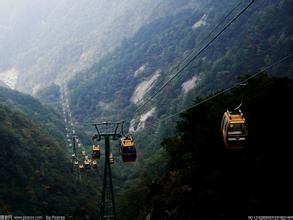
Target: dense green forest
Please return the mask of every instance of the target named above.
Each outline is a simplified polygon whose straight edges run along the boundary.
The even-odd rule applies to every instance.
[[[292,100],[293,78],[292,68],[293,24],[291,0],[267,0],[257,1],[214,41],[201,55],[197,57],[154,98],[138,111],[141,104],[152,97],[161,86],[174,76],[189,54],[195,54],[224,28],[250,1],[186,0],[182,1],[172,0],[167,3],[161,2],[147,9],[148,18],[139,18],[139,10],[125,20],[130,22],[119,27],[123,19],[113,26],[105,25],[109,29],[116,27],[115,34],[96,39],[95,31],[90,28],[96,23],[91,20],[83,31],[77,31],[93,8],[83,7],[81,20],[68,26],[83,37],[79,39],[72,35],[64,47],[59,39],[66,39],[68,32],[62,30],[59,37],[53,34],[51,47],[43,57],[31,49],[17,59],[31,59],[29,53],[39,57],[35,67],[26,62],[25,67],[29,74],[24,73],[20,82],[39,73],[35,79],[20,86],[27,91],[39,89],[34,98],[0,86],[0,177],[0,214],[25,215],[54,215],[71,216],[75,219],[94,219],[99,215],[103,173],[104,149],[102,145],[102,159],[97,170],[82,173],[72,167],[72,149],[68,147],[68,135],[77,133],[83,145],[78,153],[84,150],[90,155],[91,138],[95,131],[91,123],[96,122],[125,120],[125,133],[132,132],[136,142],[137,160],[133,163],[123,163],[119,153],[118,142],[110,141],[115,163],[111,165],[118,220],[145,219],[149,220],[172,219],[234,219],[249,215],[291,215],[290,203],[284,202],[292,198],[289,148],[292,144],[289,127],[292,123],[290,100]],[[249,133],[247,146],[244,150],[230,151],[225,148],[220,130],[221,118],[226,109],[232,109],[243,102],[242,110],[247,120]],[[246,85],[237,87],[194,108],[190,107],[234,85],[238,85],[241,80],[261,71],[264,67],[269,67]],[[68,106],[76,131],[66,131],[68,120],[61,100],[63,88],[67,95]],[[140,10],[152,2],[142,1],[133,5]],[[131,11],[122,2],[123,14],[131,15]],[[80,3],[76,3],[68,12],[78,11]],[[290,53],[292,58],[274,64]],[[59,29],[69,18],[65,16],[61,19]],[[36,39],[43,46],[42,35],[43,31]],[[96,51],[99,46],[105,47],[105,51]],[[43,86],[37,85],[41,80]]]
[[[16,216],[35,215],[49,215],[84,216],[97,215],[96,204],[92,202],[92,198],[97,194],[97,190],[90,184],[86,181],[86,175],[81,180],[76,177],[77,173],[73,172],[70,157],[70,153],[65,144],[63,131],[64,129],[60,115],[51,109],[44,107],[41,103],[30,96],[21,94],[15,91],[0,87],[0,160],[2,163],[0,169],[1,178],[0,181],[0,211],[1,215],[7,214]],[[97,182],[97,177],[93,179]],[[86,214],[83,210],[87,210]]]
[[[172,137],[165,139],[161,144],[166,153],[167,166],[164,174],[153,173],[153,168],[161,166],[163,161],[157,161],[153,167],[149,166],[140,174],[140,183],[130,187],[126,194],[128,199],[126,204],[122,203],[121,210],[127,210],[127,215],[120,219],[139,219],[147,215],[151,219],[229,219],[233,217],[238,219],[247,218],[247,215],[289,215],[293,211],[289,201],[293,194],[292,181],[290,177],[291,169],[291,150],[292,142],[290,134],[290,125],[293,121],[291,116],[293,108],[288,102],[292,101],[293,87],[293,80],[286,78],[271,78],[264,74],[250,81],[247,86],[235,88],[229,92],[210,100],[195,108],[189,110],[181,115],[181,119],[177,124],[176,134]],[[242,111],[247,119],[249,131],[248,142],[244,150],[229,150],[225,147],[220,129],[221,118],[226,110],[235,108],[241,101],[243,102]],[[138,211],[126,207],[139,207]],[[209,97],[205,97],[194,102],[198,102]]]
[[[87,70],[78,75],[68,83],[71,97],[71,102],[75,116],[81,120],[86,120],[98,118],[109,119],[132,118],[132,112],[137,106],[131,102],[131,98],[137,85],[142,82],[151,78],[156,71],[161,71],[159,77],[145,99],[151,95],[174,74],[173,68],[182,62],[183,58],[194,50],[199,51],[211,37],[207,38],[209,34],[221,20],[238,2],[226,3],[216,1],[212,1],[203,9],[195,10],[188,8],[178,13],[172,14],[154,21],[140,29],[134,36],[126,40],[120,47]],[[290,53],[292,45],[292,19],[289,1],[258,1],[215,42],[200,56],[185,69],[162,93],[159,97],[142,110],[146,111],[156,105],[160,117],[171,112],[169,107],[174,110],[190,104],[193,96],[209,93],[233,84],[244,73],[252,73],[264,66],[269,65],[286,55]],[[182,94],[182,84],[195,76],[198,80],[196,86],[192,91],[186,94]],[[288,62],[273,69],[274,74],[292,76],[292,71],[288,66]],[[220,25],[216,33],[243,8],[247,4],[242,4]],[[194,23],[204,18],[206,14],[206,25],[193,30],[192,27]],[[145,68],[137,78],[134,73],[145,63]],[[164,104],[169,103],[168,107]]]
[[[288,103],[292,98],[293,81],[287,78],[272,78],[266,75],[262,75],[257,78],[249,81],[248,85],[234,89],[182,114],[177,126],[176,136],[165,139],[162,143],[162,151],[155,153],[159,156],[152,158],[136,177],[136,181],[124,190],[125,194],[118,194],[118,212],[121,219],[136,219],[148,216],[152,219],[204,219],[208,218],[217,219],[224,219],[236,215],[259,215],[268,214],[272,215],[289,214],[291,209],[285,198],[292,198],[292,182],[288,177],[290,173],[290,158],[289,149],[292,144],[290,137],[290,129],[285,128],[292,123],[291,114],[292,108]],[[90,215],[95,216],[97,208],[91,201],[96,197],[91,194],[96,191],[92,186],[77,182],[71,170],[70,162],[66,156],[68,152],[63,147],[63,140],[51,134],[43,124],[35,122],[19,110],[12,110],[7,107],[8,104],[1,104],[1,139],[1,161],[5,162],[1,165],[1,174],[6,177],[1,179],[1,213],[5,214],[23,215],[30,213],[41,215],[74,214],[83,218]],[[229,151],[224,146],[220,130],[220,123],[223,112],[228,108],[232,109],[242,101],[242,109],[249,124],[249,137],[247,146],[244,150],[236,151]],[[2,95],[6,91],[11,94],[11,102],[18,103],[15,99],[20,99],[20,94],[3,88]],[[22,96],[36,103],[40,109],[39,103],[28,96]],[[203,100],[199,98],[196,102]]]
[[[174,73],[174,69],[190,53],[199,51],[211,37],[206,38],[219,22],[238,2],[228,2],[211,1],[202,8],[195,10],[188,8],[158,19],[144,26],[132,37],[127,39],[121,46],[87,70],[78,75],[67,84],[74,116],[81,122],[116,120],[125,120],[129,124],[132,119],[140,120],[141,116],[155,107],[155,112],[146,122],[146,129],[135,133],[138,151],[138,159],[133,166],[122,164],[115,164],[114,175],[115,191],[117,195],[118,213],[121,219],[133,218],[146,211],[147,205],[137,197],[137,195],[143,195],[147,188],[143,182],[150,184],[158,179],[153,177],[154,172],[159,178],[166,170],[166,154],[159,144],[164,138],[174,135],[175,121],[176,117],[166,121],[159,121],[171,114],[176,113],[192,105],[195,97],[205,96],[233,85],[245,74],[253,74],[259,71],[262,67],[270,65],[292,52],[292,5],[288,0],[276,1],[269,1],[256,1],[251,8],[234,23],[200,56],[196,59],[154,99],[139,112],[136,112],[138,105],[134,104],[131,100],[138,85],[151,79],[156,73],[160,74],[150,90],[145,95],[143,101],[152,96]],[[287,76],[292,77],[292,58],[267,70],[271,74],[277,76]],[[244,1],[216,30],[217,34],[248,2]],[[183,92],[183,85],[194,77],[196,80],[195,87],[187,92]],[[200,20],[206,25],[198,28],[191,28]],[[229,207],[223,207],[222,215],[228,215]],[[232,106],[239,104],[240,100]],[[235,179],[240,182],[239,177]],[[142,67],[143,71],[138,71]]]
[[[9,108],[10,110],[17,111],[23,114],[28,117],[35,122],[43,123],[46,128],[50,130],[51,134],[59,135],[60,138],[64,138],[62,132],[64,128],[63,124],[61,120],[61,114],[57,111],[53,111],[53,108],[47,105],[47,106],[42,105],[41,102],[28,95],[23,94],[14,90],[11,90],[0,86],[0,104]],[[53,103],[56,104],[56,102]]]

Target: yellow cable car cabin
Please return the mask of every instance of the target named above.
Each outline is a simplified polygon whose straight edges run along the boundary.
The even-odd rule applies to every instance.
[[[79,166],[80,171],[83,171],[84,170],[84,166],[85,165],[81,164]]]
[[[86,169],[90,169],[91,167],[91,160],[87,159],[84,161],[84,168]]]
[[[122,157],[123,162],[131,162],[136,160],[136,152],[135,143],[132,137],[130,136],[125,136],[120,139],[120,153]]]
[[[113,155],[111,152],[109,155],[109,160],[110,164],[114,164],[114,160]]]
[[[97,169],[97,161],[96,160],[92,160],[92,167],[95,169]]]
[[[92,159],[100,159],[100,145],[96,145],[95,143],[92,147]]]
[[[225,144],[228,149],[240,149],[244,148],[246,140],[248,135],[247,124],[245,119],[240,109],[236,112],[231,112],[227,110],[224,114],[222,119],[221,128]]]

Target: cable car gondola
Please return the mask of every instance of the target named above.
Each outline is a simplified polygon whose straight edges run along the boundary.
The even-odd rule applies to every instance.
[[[84,162],[84,168],[86,169],[90,169],[91,167],[91,160],[90,159],[86,159]]]
[[[221,124],[221,129],[225,145],[228,149],[243,149],[248,135],[247,125],[246,120],[243,114],[239,108],[236,112],[236,110],[232,112],[228,111],[228,110],[224,113]]]
[[[111,152],[109,155],[109,160],[110,164],[114,164],[114,160],[113,155]]]
[[[97,169],[97,161],[96,160],[92,160],[92,167],[95,169]]]
[[[100,159],[100,145],[94,144],[92,147],[92,159]]]
[[[79,164],[79,168],[81,172],[82,171],[84,170],[84,165],[83,164]]]
[[[123,162],[132,162],[136,160],[136,152],[135,143],[132,137],[133,136],[127,135],[129,136],[122,137],[120,140],[120,153],[122,157]]]

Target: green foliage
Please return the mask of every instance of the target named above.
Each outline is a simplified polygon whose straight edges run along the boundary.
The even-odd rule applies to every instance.
[[[137,85],[144,80],[148,79],[156,70],[161,70],[159,79],[151,90],[149,96],[165,82],[169,79],[174,72],[170,72],[182,59],[194,49],[198,52],[204,44],[199,44],[206,37],[219,21],[236,3],[231,1],[223,2],[211,1],[205,4],[205,8],[197,7],[193,10],[187,8],[176,11],[177,5],[172,3],[169,10],[174,12],[161,17],[144,26],[132,37],[125,40],[121,46],[117,48],[110,54],[82,73],[78,75],[68,83],[73,114],[79,119],[85,121],[90,121],[98,118],[102,121],[109,120],[131,120],[136,106],[129,101]],[[253,73],[259,70],[262,66],[271,64],[285,55],[290,53],[292,42],[291,36],[292,16],[288,8],[290,4],[288,0],[280,2],[271,0],[266,2],[255,2],[252,8],[231,26],[226,31],[205,53],[193,62],[171,83],[161,93],[148,107],[156,106],[159,118],[182,109],[191,104],[194,97],[200,95],[207,95],[212,92],[225,88],[235,83],[244,72]],[[291,60],[273,68],[274,74],[280,76],[292,76]],[[194,76],[198,77],[196,87],[190,92],[182,95],[182,84]],[[192,30],[193,24],[202,18],[206,14],[206,25]],[[145,69],[138,77],[134,77],[134,72],[145,63]],[[229,19],[238,12],[237,10]]]
[[[262,215],[266,213],[270,215],[279,215],[283,213],[290,213],[291,209],[290,205],[285,201],[293,195],[292,182],[287,177],[290,172],[290,147],[292,143],[289,130],[285,126],[293,122],[290,116],[293,107],[287,102],[292,99],[293,89],[293,81],[286,78],[269,78],[266,74],[255,79],[251,80],[245,88],[237,88],[232,91],[211,100],[182,114],[182,120],[178,123],[176,136],[164,140],[162,144],[168,155],[167,171],[162,178],[150,187],[147,197],[150,197],[147,206],[152,219],[225,219],[251,215]],[[248,122],[249,130],[249,138],[245,150],[234,151],[225,149],[220,130],[221,118],[226,108],[233,109],[241,100],[242,95],[244,99],[242,110]],[[284,178],[287,181],[279,181]]]
[[[141,28],[133,37],[126,39],[121,46],[69,82],[68,85],[73,113],[80,121],[90,121],[125,120],[129,123],[137,106],[129,101],[137,85],[148,78],[157,70],[161,70],[158,80],[150,91],[150,96],[168,80],[174,72],[169,72],[175,67],[195,48],[197,52],[205,44],[200,44],[221,19],[238,1],[205,1],[204,7],[198,7],[189,1],[190,6],[177,11],[175,3],[168,6],[170,11],[167,15],[159,17]],[[144,181],[137,180],[137,176],[150,176],[160,166],[164,171],[166,163],[157,163],[150,165],[154,162],[160,148],[159,144],[163,138],[174,134],[174,118],[161,123],[155,128],[151,128],[136,134],[136,138],[138,145],[138,159],[135,166],[124,168],[124,165],[117,165],[120,171],[115,174],[115,181],[120,185],[117,189],[119,196],[118,200],[120,217],[125,219],[140,216],[147,207],[150,212],[153,203],[162,201],[161,196],[167,202],[162,204],[172,213],[186,206],[193,210],[195,205],[187,202],[195,196],[201,202],[203,207],[209,204],[218,215],[229,215],[229,205],[234,207],[235,205],[228,202],[217,207],[225,193],[211,193],[210,200],[204,200],[205,195],[210,193],[209,188],[205,188],[205,184],[214,186],[213,179],[220,182],[219,187],[223,187],[229,192],[228,186],[223,186],[220,180],[223,176],[222,170],[225,164],[215,169],[217,163],[221,164],[224,160],[216,159],[223,154],[226,159],[234,164],[218,145],[221,141],[219,130],[213,129],[219,121],[224,109],[231,106],[236,107],[241,101],[241,95],[228,97],[229,103],[223,102],[221,108],[215,104],[215,110],[208,106],[200,108],[198,124],[183,124],[187,129],[196,130],[194,137],[182,137],[191,140],[182,147],[182,139],[174,138],[164,142],[169,157],[177,163],[167,165],[172,174],[166,174],[165,179],[170,179],[166,187],[159,186],[162,180],[158,180],[153,183],[148,182],[150,191],[158,192],[158,199],[150,196],[148,205],[144,205],[143,197],[134,199],[132,191],[136,194],[146,191]],[[195,60],[152,101],[144,110],[156,107],[156,115],[148,122],[146,127],[153,125],[156,121],[177,112],[193,104],[195,97],[205,96],[235,84],[244,73],[255,73],[263,66],[271,64],[291,52],[292,44],[292,21],[291,5],[289,0],[278,1],[271,0],[267,1],[255,1],[254,5],[201,55]],[[197,156],[198,150],[202,153],[200,157],[207,161],[199,163],[210,169],[211,175],[204,174],[199,186],[205,192],[193,195],[193,188],[190,184],[190,174],[197,170],[199,162],[194,160]],[[292,60],[287,61],[267,71],[276,76],[287,76],[292,77]],[[186,94],[182,93],[182,84],[194,76],[198,78],[195,88]],[[206,13],[206,25],[196,29],[192,29],[192,25],[204,16]],[[145,63],[145,69],[138,77],[134,76],[135,71]],[[193,217],[190,213],[186,212],[181,219],[187,219]],[[177,195],[181,192],[180,198],[168,197],[169,192]],[[244,5],[243,3],[230,18],[236,15]],[[139,202],[143,207],[134,208],[132,213],[130,206],[136,207]],[[235,176],[236,184],[242,180],[240,176]],[[174,201],[183,201],[177,207]],[[128,197],[132,197],[132,201],[127,201]],[[156,180],[162,173],[154,177]],[[238,189],[232,188],[236,194]],[[207,116],[206,112],[212,115]],[[130,213],[125,214],[124,210]],[[237,200],[243,205],[242,201]]]
[[[267,119],[280,112],[279,106],[289,114],[291,113],[280,100],[291,91],[291,81],[271,79],[264,77],[251,82],[248,88],[243,89],[246,97],[243,109],[249,121],[250,143],[247,149],[248,155],[230,153],[225,151],[218,127],[223,111],[239,104],[243,92],[238,90],[207,103],[184,114],[184,119],[178,125],[177,136],[164,140],[163,149],[158,145],[163,138],[174,134],[174,120],[168,120],[161,123],[157,127],[146,130],[136,135],[138,154],[137,162],[129,166],[118,162],[113,169],[115,190],[118,195],[117,203],[119,219],[132,219],[145,217],[148,213],[154,219],[192,219],[203,216],[209,218],[230,216],[238,212],[243,213],[243,207],[247,208],[244,192],[238,189],[244,183],[250,187],[248,202],[251,214],[260,214],[256,211],[274,208],[273,199],[282,200],[276,191],[272,191],[269,198],[261,185],[271,181],[266,166],[274,170],[271,162],[277,155],[278,171],[273,171],[273,176],[283,178],[282,169],[288,172],[287,165],[281,158],[286,158],[286,154],[272,155],[273,149],[266,147],[271,143],[284,149],[285,141],[280,142],[281,130],[266,129],[271,127]],[[164,82],[170,78],[170,71],[193,49],[201,49],[200,42],[216,25],[220,19],[235,2],[210,0],[204,3],[204,7],[191,8],[197,6],[198,1],[172,1],[166,6],[159,9],[166,10],[137,31],[133,37],[125,39],[121,46],[69,82],[70,102],[75,117],[81,121],[127,120],[129,125],[136,107],[129,99],[138,84],[147,79],[157,70],[161,70],[159,79],[150,94]],[[96,206],[94,194],[98,194],[92,179],[88,180],[88,189],[72,184],[74,177],[69,169],[68,152],[63,149],[63,126],[61,116],[31,97],[0,87],[1,153],[1,161],[7,161],[1,168],[1,173],[7,180],[1,182],[0,207],[2,212],[7,213],[73,214],[77,216],[95,215]],[[190,105],[196,96],[204,96],[234,84],[243,73],[251,73],[289,53],[292,47],[292,7],[289,0],[271,1],[255,1],[254,6],[232,26],[200,57],[196,60],[171,83],[164,90],[148,107],[157,106],[157,112],[153,119],[147,122],[147,127],[153,124],[156,120],[177,112]],[[60,50],[62,59],[60,66],[74,62],[79,58],[83,51],[79,45],[69,48],[54,48],[48,51],[48,58]],[[58,103],[59,93],[58,86],[52,85],[38,93],[38,97],[47,104]],[[277,76],[292,76],[292,61],[288,61],[270,70]],[[194,76],[199,79],[193,90],[186,94],[182,94],[182,84]],[[241,175],[244,171],[243,163],[250,161],[248,168],[252,178],[260,183],[253,185]],[[201,18],[206,14],[206,25],[195,30],[191,26]],[[138,77],[134,77],[134,72],[145,63],[146,69]],[[47,59],[38,60],[38,66],[46,61],[45,70],[48,64]],[[276,128],[282,127],[278,120],[273,122]],[[284,188],[280,192],[290,191],[286,182]],[[53,79],[58,71],[50,69]],[[270,99],[274,99],[274,107],[269,105]],[[25,198],[30,200],[23,205]],[[75,58],[71,59],[71,53]]]
[[[55,84],[51,84],[51,85],[41,90],[39,90],[35,96],[43,103],[54,105],[58,103],[59,103],[60,97],[60,88],[59,86]]]
[[[33,120],[34,122],[41,123],[49,129],[52,134],[59,135],[61,138],[60,134],[64,127],[61,119],[61,115],[48,107],[43,106],[39,101],[28,95],[23,94],[19,92],[5,88],[0,86],[0,104],[7,107],[12,110],[23,114]]]
[[[62,133],[60,133],[63,126],[60,122],[56,123],[59,117],[56,113],[49,110],[33,98],[7,89],[1,88],[0,100],[0,160],[2,163],[0,169],[1,178],[0,181],[0,208],[1,214],[24,215],[65,215],[67,216],[78,215],[84,211],[80,206],[87,210],[87,215],[93,216],[97,216],[96,205],[87,199],[97,194],[97,190],[86,183],[76,181],[76,173],[71,170],[71,162],[68,158],[69,153],[64,142]]]

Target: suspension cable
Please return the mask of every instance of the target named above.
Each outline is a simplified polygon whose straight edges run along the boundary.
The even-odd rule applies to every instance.
[[[221,31],[217,34],[201,49],[195,55],[191,57],[189,61],[180,68],[175,74],[158,89],[157,92],[156,92],[140,106],[136,109],[135,113],[136,113],[157,96],[159,93],[161,91],[176,77],[184,70],[188,67],[191,62],[192,62],[208,48],[225,30],[230,26],[247,10],[249,9],[254,2],[254,0],[250,0],[252,1],[243,9],[226,25],[224,27]]]
[[[213,95],[187,108],[170,115],[167,116],[159,120],[149,127],[149,129],[156,126],[160,123],[176,116],[198,106],[204,104],[204,103],[209,101],[237,87],[241,84],[245,83],[260,74],[265,72],[269,69],[289,59],[293,57],[293,54],[290,54],[267,66],[261,68],[261,70],[245,79]]]
[[[211,36],[228,18],[242,3],[244,1],[240,0],[228,13],[221,18],[219,23],[210,31],[208,35],[201,40],[198,44],[198,45],[202,45],[204,42],[204,41],[208,40]],[[190,59],[195,52],[196,52],[197,48],[194,48],[185,56],[186,57],[168,72],[172,73],[177,70],[178,70],[178,68]],[[144,100],[142,98],[137,104],[138,106],[143,104],[144,102]],[[147,91],[145,92],[150,93],[151,87],[151,85],[147,90]],[[158,83],[159,85],[165,81],[164,79]],[[150,94],[147,95],[151,96]]]

